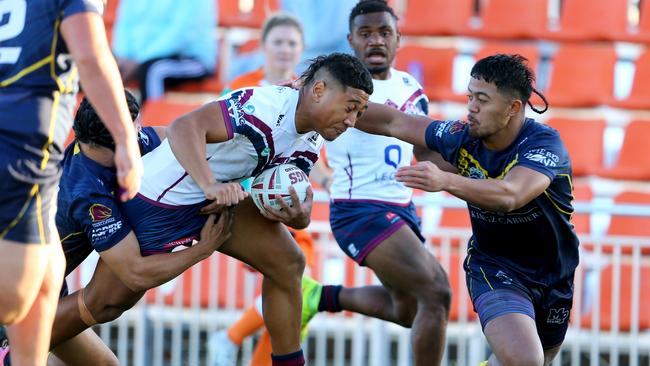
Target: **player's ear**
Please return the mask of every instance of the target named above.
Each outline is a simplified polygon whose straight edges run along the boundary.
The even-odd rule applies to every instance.
[[[519,99],[513,99],[510,103],[510,109],[508,115],[512,117],[516,115],[521,111],[524,106],[523,102]]]
[[[350,46],[352,45],[352,34],[350,33],[347,34],[347,39]]]
[[[324,96],[326,88],[327,88],[326,82],[323,80],[319,80],[315,81],[312,87],[312,93],[317,102]]]

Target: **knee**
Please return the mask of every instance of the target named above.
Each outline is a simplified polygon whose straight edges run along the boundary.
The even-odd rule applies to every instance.
[[[274,261],[274,266],[263,274],[276,282],[281,284],[290,283],[300,286],[301,280],[306,264],[306,260],[304,254],[296,245],[292,245],[282,254],[282,259],[278,258]]]
[[[544,355],[541,349],[537,350],[533,349],[510,349],[497,357],[502,365],[507,366],[544,366]]]
[[[418,292],[422,295],[423,300],[422,300],[429,309],[436,309],[443,312],[446,318],[450,312],[452,297],[452,291],[446,274],[441,267],[437,270],[433,272],[431,280],[425,282],[427,287],[422,289]]]
[[[13,288],[9,291],[4,293],[2,297],[0,297],[0,324],[7,325],[11,325],[20,322],[27,314],[33,302],[28,297],[28,296],[17,288]]]

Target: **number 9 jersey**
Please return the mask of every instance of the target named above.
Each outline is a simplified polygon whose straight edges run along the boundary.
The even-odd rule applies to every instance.
[[[413,146],[396,138],[370,134],[351,128],[335,140],[325,142],[328,163],[333,170],[333,182],[330,188],[330,198],[336,202],[367,200],[397,204],[407,204],[411,201],[412,190],[394,179],[398,167],[410,165],[413,158]],[[406,113],[427,115],[428,111],[428,100],[419,83],[408,73],[392,69],[388,80],[373,79],[374,91],[369,101],[388,105]]]

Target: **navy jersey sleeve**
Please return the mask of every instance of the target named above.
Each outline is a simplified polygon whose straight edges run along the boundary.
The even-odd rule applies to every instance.
[[[524,140],[519,147],[518,152],[519,156],[517,165],[524,166],[544,174],[548,176],[552,181],[557,174],[566,174],[570,173],[570,159],[567,151],[557,132],[547,128],[545,128]]]
[[[138,131],[138,141],[140,148],[141,155],[144,155],[152,151],[161,144],[161,140],[153,127],[144,127]]]
[[[434,120],[427,128],[425,135],[425,141],[429,149],[439,152],[446,161],[456,164],[458,152],[468,135],[468,126],[460,121],[444,121]]]
[[[132,230],[122,215],[117,202],[112,196],[94,194],[76,198],[71,210],[75,220],[79,223],[94,249],[99,252],[109,249],[119,243]]]
[[[63,18],[79,13],[86,12],[92,12],[102,15],[104,7],[102,0],[62,0],[60,3],[60,8],[63,12]]]

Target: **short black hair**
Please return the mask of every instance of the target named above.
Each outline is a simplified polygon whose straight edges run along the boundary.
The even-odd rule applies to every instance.
[[[78,109],[74,119],[73,128],[75,135],[75,139],[81,142],[104,147],[114,150],[115,144],[112,136],[87,98],[88,97],[84,97]],[[125,89],[125,96],[132,121],[135,121],[140,112],[140,106],[132,93]]]
[[[486,57],[476,62],[471,71],[471,77],[483,80],[489,83],[494,83],[499,91],[507,93],[521,99],[524,104],[528,102],[533,91],[533,84],[535,81],[535,75],[528,65],[528,60],[524,57],[520,55],[498,54]]]
[[[314,80],[316,73],[323,68],[335,79],[343,86],[363,90],[369,95],[373,93],[373,87],[372,76],[363,63],[357,58],[351,55],[342,53],[331,53],[333,54],[319,56],[311,60],[308,68],[300,77],[304,85],[310,85]]]
[[[389,6],[386,0],[361,0],[355,5],[351,11],[349,18],[349,29],[352,33],[353,26],[353,22],[356,17],[360,15],[381,12],[388,12],[397,23],[398,18],[394,11],[392,7]]]

